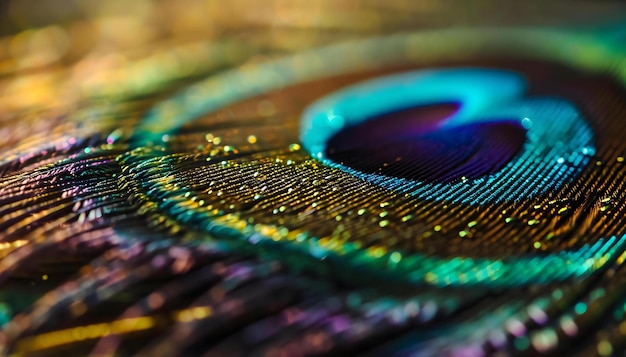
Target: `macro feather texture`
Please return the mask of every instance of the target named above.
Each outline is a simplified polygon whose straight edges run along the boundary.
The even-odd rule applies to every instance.
[[[7,1],[0,50],[0,249],[0,348],[5,356],[303,356],[332,355],[397,356],[620,355],[626,348],[626,226],[624,215],[626,208],[626,44],[620,2],[529,3],[491,8],[494,2],[484,0],[463,9],[454,1],[340,1],[209,2],[165,1],[54,2],[39,10],[30,2]]]

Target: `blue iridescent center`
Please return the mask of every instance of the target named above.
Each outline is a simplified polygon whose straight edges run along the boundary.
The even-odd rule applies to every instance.
[[[384,77],[358,84],[338,91],[315,102],[305,110],[302,120],[301,139],[304,146],[314,157],[382,186],[428,199],[480,204],[529,198],[555,188],[580,173],[595,152],[592,130],[575,107],[564,99],[525,97],[526,85],[524,78],[517,73],[499,70],[462,68],[407,72]]]

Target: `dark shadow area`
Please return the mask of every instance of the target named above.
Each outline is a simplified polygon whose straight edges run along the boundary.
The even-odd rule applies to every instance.
[[[448,182],[464,178],[473,179],[497,172],[513,158],[522,148],[525,141],[525,129],[518,123],[512,120],[503,120],[469,124],[458,126],[445,126],[443,121],[458,110],[460,105],[456,103],[446,103],[411,108],[381,115],[358,125],[344,129],[329,140],[326,154],[329,159],[365,173],[374,173],[401,178],[422,180],[429,182]]]

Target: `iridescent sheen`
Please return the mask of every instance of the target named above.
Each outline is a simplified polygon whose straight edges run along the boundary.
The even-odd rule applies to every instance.
[[[401,73],[348,87],[321,99],[307,108],[302,117],[301,138],[304,147],[315,157],[322,160],[326,159],[327,142],[342,130],[389,112],[437,103],[460,102],[460,109],[423,132],[445,131],[452,137],[466,125],[492,123],[505,119],[516,122],[527,130],[525,147],[517,157],[499,170],[484,177],[473,178],[460,175],[462,179],[455,182],[430,182],[361,172],[329,160],[325,162],[393,190],[409,193],[425,199],[480,204],[527,198],[542,194],[570,180],[582,170],[595,152],[592,131],[578,110],[565,100],[556,98],[524,98],[526,87],[523,77],[512,72],[496,70],[468,69],[444,69]],[[493,161],[492,153],[480,151],[474,154],[486,163]],[[457,150],[469,150],[451,143],[445,148],[450,152]],[[492,188],[488,194],[481,193],[486,183]],[[434,162],[441,165],[455,165],[455,162]],[[363,142],[363,146],[381,144],[374,142]],[[423,152],[426,157],[432,153]],[[413,159],[404,157],[409,162]]]
[[[626,202],[624,67],[626,53],[617,34],[609,41],[592,33],[550,29],[454,29],[398,33],[311,49],[311,44],[353,38],[353,31],[339,31],[329,22],[333,37],[300,27],[279,30],[272,14],[272,32],[218,32],[221,43],[182,44],[104,54],[89,52],[50,70],[27,67],[39,57],[20,57],[20,43],[51,50],[46,40],[63,31],[56,27],[25,32],[0,44],[0,57],[9,52],[14,58],[0,66],[11,71],[0,79],[0,110],[11,113],[2,128],[10,140],[0,144],[0,325],[0,355],[276,356],[365,355],[377,356],[520,355],[611,355],[626,348],[626,237],[624,229]],[[329,94],[348,111],[331,119],[319,107],[324,136],[321,160],[303,148],[317,131],[300,132],[301,116],[311,104]],[[379,166],[396,157],[396,138],[409,143],[398,165]],[[43,115],[41,105],[56,97],[68,107]],[[364,154],[341,163],[337,151],[355,149]],[[348,125],[345,118],[363,108],[376,108]],[[405,14],[386,0],[381,16]],[[407,91],[423,79],[437,91]],[[168,3],[162,20],[184,5]],[[344,97],[353,88],[364,88],[363,96]],[[283,9],[280,21],[288,21],[291,9]],[[63,85],[46,85],[56,77]],[[341,1],[330,1],[334,12]]]

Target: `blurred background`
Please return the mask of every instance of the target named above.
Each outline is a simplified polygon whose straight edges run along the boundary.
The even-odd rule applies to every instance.
[[[228,42],[229,50],[217,51],[235,57],[221,63],[228,66],[262,56],[277,55],[353,38],[414,29],[475,26],[510,26],[574,26],[578,27],[612,26],[623,22],[626,12],[626,1],[514,1],[506,2],[491,0],[468,1],[456,0],[433,1],[323,0],[316,1],[290,0],[249,1],[243,0],[111,0],[107,1],[85,0],[2,0],[0,6],[0,117],[11,111],[33,107],[65,105],[95,93],[112,92],[105,87],[120,77],[126,65],[151,58],[154,64],[149,70],[156,71],[164,66],[162,59],[154,58],[157,52],[161,54],[173,53],[175,47],[192,46],[183,51],[183,57],[195,60],[187,68],[191,73],[179,73],[172,77],[187,78],[206,74],[208,68],[200,68],[208,59],[197,55],[199,45],[215,42]],[[19,73],[21,77],[16,82],[6,79]]]
[[[333,31],[356,32],[363,34],[411,29],[457,26],[580,25],[620,22],[626,15],[626,4],[622,1],[507,1],[488,0],[470,1],[460,0],[416,1],[398,0],[390,1],[368,0],[279,0],[257,1],[235,0],[137,0],[133,1],[117,0],[102,1],[92,0],[3,0],[0,4],[0,35],[10,35],[37,29],[46,31],[25,33],[10,46],[1,46],[10,53],[0,53],[5,56],[22,57],[38,46],[58,47],[54,56],[69,59],[80,53],[105,44],[126,48],[139,46],[161,39],[179,36],[190,38],[217,38],[225,35],[262,28],[269,31],[285,27],[293,31],[311,30],[316,32]],[[29,46],[23,45],[21,41],[29,42]]]
[[[366,30],[412,28],[457,25],[548,25],[568,23],[582,24],[622,18],[626,8],[623,1],[513,1],[481,0],[477,1],[455,0],[436,0],[418,1],[396,0],[391,1],[369,0],[331,0],[309,1],[301,0],[235,1],[209,0],[139,0],[135,1],[113,0],[109,1],[87,0],[5,0],[0,3],[0,35],[13,34],[27,29],[58,25],[74,28],[81,21],[97,20],[92,24],[101,35],[130,29],[141,30],[141,36],[137,33],[126,33],[126,37],[139,37],[143,39],[165,34],[187,33],[206,34],[223,29],[239,28],[243,25],[261,25],[298,27],[355,29]]]

